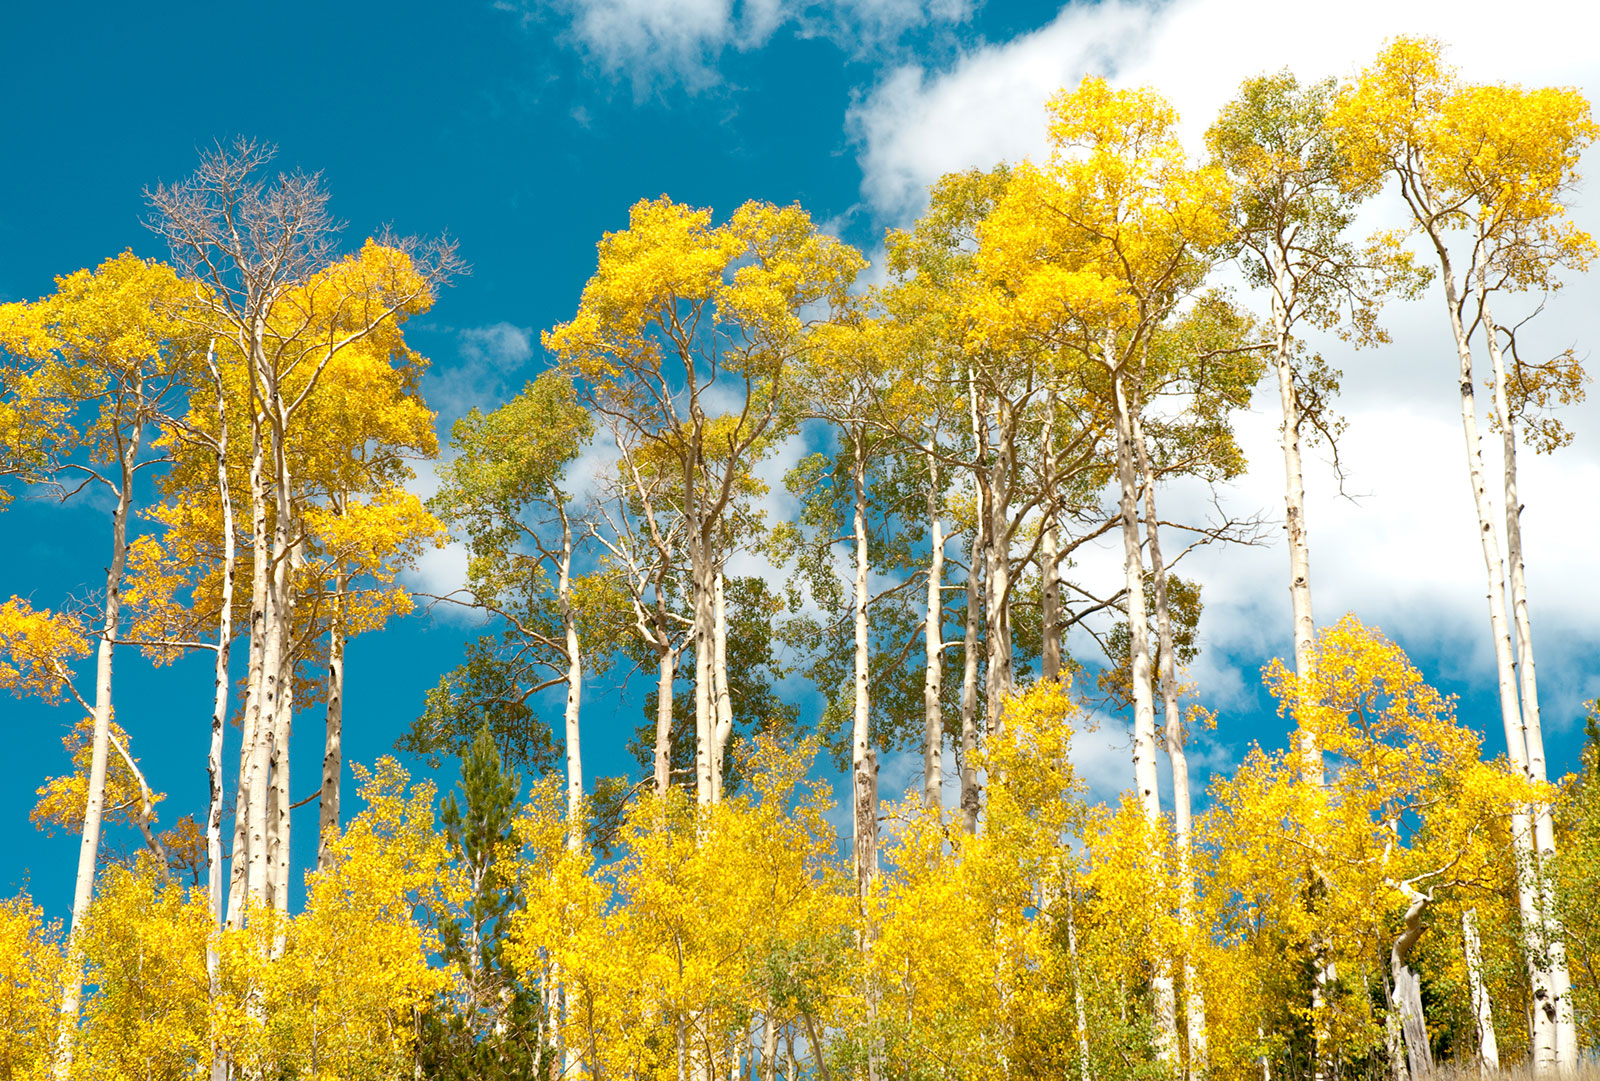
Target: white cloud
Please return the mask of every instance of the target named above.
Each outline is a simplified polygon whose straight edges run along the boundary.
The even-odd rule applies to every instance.
[[[520,366],[532,357],[531,329],[502,321],[488,326],[460,330],[462,356],[466,360],[504,370]]]
[[[927,27],[951,26],[967,21],[975,8],[974,0],[720,0],[498,0],[497,7],[522,14],[525,24],[551,13],[565,22],[571,42],[610,76],[629,75],[638,97],[660,84],[679,82],[692,91],[720,82],[717,65],[726,53],[749,51],[763,47],[785,28],[800,37],[827,38],[854,55],[865,56],[893,46],[906,34]]]
[[[436,363],[425,376],[425,392],[428,402],[438,413],[445,433],[453,422],[474,407],[493,408],[503,401],[516,384],[514,378],[533,357],[532,329],[505,322],[457,330],[457,356],[453,361]]]

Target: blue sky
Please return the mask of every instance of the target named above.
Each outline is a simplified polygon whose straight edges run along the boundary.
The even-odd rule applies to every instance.
[[[1469,76],[1600,84],[1595,63],[1578,43],[1542,40],[1537,9],[1510,28],[1452,4],[1389,5],[1355,0],[1337,25],[1309,29],[1258,0],[1080,4],[962,0],[555,0],[517,4],[464,0],[453,4],[277,3],[270,12],[212,4],[25,6],[9,12],[0,112],[0,302],[44,295],[53,278],[123,251],[165,255],[141,224],[143,187],[188,174],[199,148],[240,133],[278,143],[283,166],[323,172],[352,245],[387,222],[403,233],[455,235],[472,268],[407,335],[435,363],[427,391],[444,424],[470,404],[496,405],[540,369],[537,331],[571,315],[603,231],[623,226],[631,202],[661,194],[726,213],[748,198],[801,203],[824,226],[873,254],[885,227],[907,223],[939,172],[1038,152],[1045,95],[1091,71],[1168,91],[1197,134],[1242,77],[1290,64],[1304,76],[1351,73],[1392,32],[1441,34]],[[1482,590],[1448,395],[1449,361],[1436,299],[1395,311],[1391,350],[1345,359],[1354,502],[1334,497],[1327,468],[1310,469],[1314,585],[1325,621],[1351,607],[1397,636],[1444,689],[1464,694],[1462,715],[1494,732]],[[1575,761],[1577,702],[1600,691],[1594,672],[1596,589],[1587,556],[1600,523],[1591,504],[1600,482],[1595,408],[1576,411],[1577,446],[1526,466],[1531,583],[1553,767]],[[1207,653],[1195,673],[1223,721],[1196,749],[1203,765],[1226,770],[1254,737],[1273,744],[1280,728],[1259,690],[1258,668],[1288,642],[1282,547],[1197,557],[1208,592]],[[205,657],[158,672],[132,652],[118,657],[119,720],[133,733],[171,817],[202,807],[209,676]],[[462,625],[417,619],[351,647],[346,755],[370,763],[419,712],[422,692],[459,657]],[[0,707],[10,758],[0,800],[0,892],[28,883],[42,903],[65,910],[74,844],[37,835],[26,820],[34,786],[63,765],[58,739],[75,715],[5,699]],[[61,508],[21,500],[0,518],[0,596],[21,593],[45,606],[94,587],[105,564],[105,507],[89,503]],[[1240,426],[1256,467],[1223,497],[1234,508],[1275,507],[1272,400],[1263,394]],[[1127,742],[1114,718],[1080,742],[1083,769],[1101,795],[1125,784]],[[1593,342],[1594,286],[1579,282],[1540,319],[1552,344]],[[607,732],[632,730],[634,713],[613,717],[594,696],[586,718],[585,765],[602,773],[619,761]],[[294,766],[306,789],[320,755],[317,718],[304,718]],[[308,857],[315,812],[308,807],[295,848]],[[430,585],[449,579],[444,557],[427,568]]]

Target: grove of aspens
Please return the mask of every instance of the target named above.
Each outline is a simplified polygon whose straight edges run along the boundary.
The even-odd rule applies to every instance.
[[[439,307],[468,265],[455,240],[341,232],[322,177],[278,167],[275,147],[247,137],[203,147],[189,176],[143,193],[160,261],[126,252],[60,276],[50,296],[0,305],[0,500],[101,500],[93,596],[14,596],[0,607],[0,684],[55,705],[65,737],[55,773],[11,780],[38,791],[33,823],[77,842],[70,911],[45,911],[26,890],[0,902],[0,1079],[588,1079],[890,1081],[1027,1078],[1255,1081],[1592,1076],[1600,1043],[1600,716],[1591,702],[1580,768],[1563,778],[1546,769],[1516,466],[1570,442],[1559,408],[1583,397],[1587,342],[1551,358],[1517,340],[1544,297],[1587,269],[1597,243],[1571,220],[1579,156],[1600,131],[1577,90],[1475,82],[1435,39],[1396,37],[1351,78],[1307,83],[1285,70],[1248,80],[1192,146],[1162,92],[1086,78],[1048,101],[1048,156],[943,176],[914,227],[888,232],[876,266],[793,204],[707,208],[644,198],[599,243],[592,277],[543,336],[543,370],[514,397],[471,409],[441,444],[405,323]],[[1503,756],[1382,630],[1314,606],[1316,521],[1307,519],[1301,455],[1338,452],[1340,371],[1303,336],[1331,332],[1346,349],[1385,350],[1384,304],[1421,296],[1458,364],[1435,382],[1459,398],[1462,470],[1416,479],[1473,503],[1484,576],[1458,587],[1487,601]],[[1282,534],[1291,634],[1263,674],[1283,735],[1191,784],[1190,733],[1217,722],[1193,670],[1206,598],[1180,562],[1190,549],[1258,543]],[[437,686],[392,728],[397,757],[348,763],[341,749],[347,643],[407,619],[472,620],[466,654],[437,657]],[[1246,468],[1233,420],[1254,397],[1280,427],[1282,501],[1254,518],[1193,518],[1162,506],[1174,484],[1223,484]],[[210,716],[122,708],[121,672],[205,657]],[[1092,801],[1074,763],[1074,737],[1100,715],[1128,718],[1132,763],[1120,801]],[[208,802],[174,807],[140,769],[156,748],[208,771]],[[798,513],[779,521],[759,467],[800,432],[811,447],[784,480]],[[466,553],[462,587],[434,596],[407,574],[444,544]],[[290,739],[323,744],[321,777],[290,779]],[[627,774],[584,772],[600,741],[626,742]],[[878,783],[889,755],[920,762],[909,791]],[[1355,224],[1377,202],[1408,223],[1374,235]],[[1089,548],[1116,553],[1113,578],[1083,573]],[[291,830],[316,832],[314,863],[291,859]]]

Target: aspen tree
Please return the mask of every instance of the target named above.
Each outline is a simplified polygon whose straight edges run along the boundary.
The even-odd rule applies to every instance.
[[[604,418],[618,452],[616,475],[602,480],[606,485],[596,503],[590,533],[606,550],[609,562],[623,581],[634,629],[655,658],[657,671],[651,765],[653,786],[657,796],[664,796],[672,783],[674,686],[690,620],[679,613],[680,598],[688,592],[683,586],[684,520],[672,500],[673,480],[671,468],[663,469],[651,444],[635,445],[625,427],[609,416]]]
[[[1286,71],[1245,81],[1205,135],[1214,161],[1229,174],[1235,189],[1236,243],[1248,281],[1268,291],[1271,315],[1270,353],[1279,393],[1293,633],[1297,672],[1305,677],[1315,627],[1310,590],[1310,560],[1301,453],[1303,439],[1335,438],[1340,424],[1328,409],[1339,375],[1317,356],[1307,357],[1296,337],[1302,326],[1334,330],[1357,345],[1383,343],[1388,337],[1376,324],[1378,286],[1415,284],[1400,277],[1407,265],[1380,252],[1361,252],[1344,236],[1361,201],[1372,194],[1373,184],[1350,187],[1348,165],[1325,122],[1337,91],[1332,79],[1304,85]]]
[[[473,410],[455,425],[451,441],[457,456],[441,469],[442,484],[432,503],[437,512],[462,532],[470,554],[468,599],[503,620],[534,666],[546,670],[547,676],[526,690],[530,694],[548,685],[565,688],[566,790],[570,832],[568,843],[576,849],[584,844],[580,722],[583,657],[574,592],[582,587],[572,575],[578,540],[569,508],[568,470],[594,432],[593,420],[577,401],[570,381],[559,371],[548,371],[526,386],[521,394],[490,414]]]
[[[965,356],[965,296],[973,287],[972,254],[980,221],[1004,186],[1007,170],[1002,166],[990,171],[945,175],[932,187],[929,210],[910,231],[891,231],[886,240],[886,261],[895,283],[883,293],[886,312],[900,333],[898,372],[884,421],[906,446],[922,456],[929,477],[926,490],[929,545],[925,614],[924,745],[924,802],[930,809],[940,806],[942,779],[944,649],[957,643],[943,641],[945,543],[953,537],[945,532],[942,513],[947,485],[958,499],[964,478],[974,475],[970,365]],[[958,803],[969,831],[976,829],[980,795],[977,781],[978,621],[981,608],[983,528],[976,513],[970,519],[971,539],[965,562],[966,615],[963,626],[958,728],[954,734],[958,773]]]
[[[1182,299],[1197,288],[1209,268],[1209,254],[1229,238],[1225,212],[1230,193],[1226,179],[1216,167],[1191,167],[1175,134],[1176,117],[1170,106],[1151,91],[1112,91],[1102,80],[1087,78],[1075,92],[1062,92],[1050,101],[1052,157],[1048,166],[1018,169],[999,208],[986,220],[980,258],[989,259],[989,275],[1000,285],[987,292],[978,322],[988,336],[1025,333],[1047,336],[1096,372],[1113,423],[1124,551],[1134,722],[1135,789],[1149,823],[1161,823],[1155,761],[1155,730],[1134,445],[1139,371],[1152,337]],[[1177,1047],[1170,974],[1156,974],[1163,1059],[1175,1069]]]
[[[113,649],[122,637],[122,590],[129,550],[128,528],[136,475],[157,461],[148,451],[149,433],[190,375],[195,356],[182,318],[176,311],[183,293],[172,269],[125,254],[88,270],[57,279],[57,294],[31,305],[9,304],[0,313],[0,349],[26,360],[39,379],[72,407],[58,415],[65,428],[51,470],[66,496],[96,484],[109,491],[114,501],[111,546],[96,653],[92,751],[85,800],[56,1057],[54,1074],[63,1081],[71,1071],[82,978],[81,948],[73,943],[88,911],[97,866],[111,736]],[[79,410],[89,411],[83,421],[72,415]]]
[[[307,597],[306,634],[326,626],[325,738],[318,801],[318,868],[326,867],[340,826],[340,791],[344,767],[342,745],[344,654],[349,637],[381,628],[391,616],[409,614],[413,606],[410,593],[395,584],[398,573],[413,566],[423,550],[442,541],[445,528],[416,496],[403,489],[398,478],[384,478],[379,474],[368,478],[376,487],[366,492],[350,492],[344,484],[328,494],[326,505],[311,504],[305,514],[306,527],[315,544],[305,587]],[[366,428],[368,449],[383,446],[383,438],[375,427]],[[348,455],[352,462],[366,457],[359,451]]]
[[[946,175],[933,189],[930,209],[912,231],[890,236],[890,268],[897,280],[886,301],[913,350],[885,416],[907,448],[949,472],[958,492],[968,478],[975,545],[967,573],[972,612],[983,624],[969,618],[961,700],[962,805],[975,829],[982,797],[972,763],[978,743],[977,712],[981,704],[986,738],[994,735],[1002,720],[999,705],[1014,685],[1016,658],[1011,613],[1024,572],[1052,532],[1035,528],[1039,520],[1080,508],[1070,503],[1104,470],[1094,451],[1101,423],[1063,392],[1052,345],[990,325],[994,315],[976,303],[984,289],[995,287],[989,245],[1004,250],[1011,238],[991,226],[1011,182],[1011,169]],[[1092,531],[1056,548],[1046,580]],[[1037,462],[1029,452],[1047,430],[1052,437]],[[1043,637],[1058,643],[1062,619]]]
[[[249,668],[246,683],[243,757],[234,846],[235,866],[244,865],[243,881],[230,890],[229,923],[242,913],[244,891],[258,907],[266,902],[271,887],[269,798],[273,759],[286,764],[287,747],[275,747],[275,738],[287,734],[292,663],[292,556],[301,490],[292,448],[307,402],[338,355],[430,305],[437,288],[462,269],[451,243],[368,242],[358,254],[338,259],[335,244],[339,226],[328,213],[320,178],[297,173],[268,180],[262,174],[276,153],[273,147],[241,139],[203,154],[198,171],[186,180],[147,191],[152,228],[169,243],[179,267],[193,281],[197,319],[247,375],[252,568]],[[288,792],[278,790],[277,842],[286,853]],[[283,880],[288,864],[280,860],[276,875]]]
[[[1274,764],[1257,759],[1243,773],[1279,770],[1282,798],[1257,789],[1246,798],[1258,808],[1248,811],[1234,796],[1255,788],[1255,780],[1223,787],[1222,804],[1291,824],[1309,852],[1320,854],[1329,896],[1317,917],[1344,981],[1363,969],[1360,943],[1379,946],[1385,959],[1381,978],[1389,1005],[1385,1020],[1413,1076],[1432,1069],[1420,984],[1413,963],[1424,912],[1441,897],[1454,895],[1485,879],[1495,857],[1483,824],[1511,818],[1516,806],[1538,795],[1531,783],[1482,761],[1479,736],[1455,720],[1451,701],[1427,685],[1397,646],[1348,616],[1319,634],[1311,679],[1299,680],[1278,661],[1268,668],[1267,680],[1288,714],[1313,729],[1317,747],[1339,768],[1330,774],[1328,798],[1293,775],[1303,769],[1301,747]],[[1286,888],[1275,902],[1297,926],[1306,927],[1296,890]],[[1337,1008],[1359,1015],[1336,1021],[1333,1032],[1346,1031],[1368,1004],[1347,997]],[[1277,798],[1300,806],[1286,814]]]
[[[1596,135],[1587,104],[1576,91],[1462,84],[1445,64],[1437,41],[1399,37],[1340,97],[1328,120],[1342,149],[1352,160],[1352,182],[1392,175],[1414,223],[1435,254],[1459,369],[1460,413],[1486,577],[1502,717],[1511,764],[1533,783],[1546,781],[1532,649],[1521,564],[1520,501],[1516,487],[1514,424],[1504,397],[1505,365],[1496,363],[1494,422],[1502,431],[1506,538],[1513,564],[1508,573],[1494,521],[1478,426],[1473,335],[1481,325],[1493,361],[1503,346],[1489,306],[1501,294],[1558,288],[1561,268],[1586,266],[1595,248],[1590,236],[1570,225],[1564,200],[1575,184],[1578,153]],[[1529,977],[1535,1001],[1535,1070],[1575,1069],[1578,1051],[1565,951],[1539,880],[1539,864],[1555,856],[1549,804],[1536,802],[1515,828],[1523,872],[1520,884]],[[1512,595],[1511,619],[1506,618],[1508,577]]]
[[[1484,979],[1476,910],[1469,908],[1462,913],[1463,942],[1477,1047],[1477,1055],[1483,1071],[1496,1071],[1500,1069],[1498,1044],[1494,1027],[1492,1005]]]
[[[576,317],[544,333],[545,346],[584,383],[589,407],[628,429],[631,439],[654,443],[677,469],[691,568],[697,747],[697,793],[701,804],[714,802],[719,785],[715,772],[719,729],[732,727],[727,674],[716,666],[715,582],[724,556],[713,546],[723,517],[749,469],[786,423],[788,365],[808,347],[812,306],[838,304],[864,261],[854,250],[818,232],[802,210],[747,202],[724,225],[712,226],[710,214],[663,199],[634,204],[627,230],[607,234],[600,243],[597,271],[585,287]],[[723,402],[731,403],[727,413],[712,412]]]
[[[1388,261],[1391,273],[1402,268],[1393,260],[1361,255],[1344,237],[1359,202],[1372,193],[1372,184],[1350,189],[1347,164],[1325,123],[1336,89],[1332,79],[1303,86],[1287,71],[1246,81],[1207,133],[1208,148],[1236,185],[1237,241],[1248,281],[1269,291],[1272,326],[1272,359],[1279,391],[1293,634],[1297,673],[1307,677],[1314,627],[1301,449],[1303,437],[1335,439],[1340,426],[1327,401],[1338,386],[1338,374],[1316,356],[1307,358],[1296,337],[1300,324],[1335,329],[1358,345],[1388,340],[1376,323],[1376,264]],[[1323,965],[1313,990],[1313,1024],[1320,1024],[1320,998],[1335,974]],[[1312,783],[1322,783],[1316,747],[1307,746],[1305,759]]]
[[[58,1016],[58,985],[64,961],[58,923],[46,920],[42,910],[25,891],[0,902],[0,979],[9,992],[0,999],[0,1075],[16,1078],[47,1076]]]

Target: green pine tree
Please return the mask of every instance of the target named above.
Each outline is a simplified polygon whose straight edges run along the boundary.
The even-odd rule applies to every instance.
[[[502,945],[510,917],[524,903],[514,879],[499,872],[499,863],[513,853],[512,827],[521,776],[505,769],[491,730],[481,726],[463,760],[458,792],[445,796],[440,817],[453,858],[463,870],[472,891],[460,909],[434,914],[444,960],[458,975],[456,986],[420,1018],[418,1052],[421,1076],[438,1081],[523,1081],[542,1077],[549,1054],[538,991],[505,961]]]

